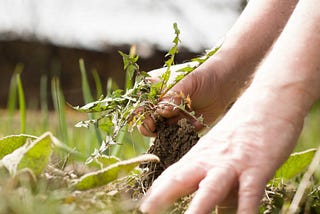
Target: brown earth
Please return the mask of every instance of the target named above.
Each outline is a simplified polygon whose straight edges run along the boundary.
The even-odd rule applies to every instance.
[[[145,190],[149,188],[154,180],[167,168],[171,165],[179,160],[184,155],[196,144],[199,139],[198,135],[193,125],[186,119],[182,119],[176,124],[168,125],[165,118],[159,118],[156,123],[156,132],[157,134],[153,144],[147,152],[155,155],[159,157],[160,161],[159,163],[150,163],[146,165],[142,166],[142,168],[147,168],[149,169],[146,175],[142,178],[142,183]]]

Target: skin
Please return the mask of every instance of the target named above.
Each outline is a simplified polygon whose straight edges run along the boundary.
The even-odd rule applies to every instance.
[[[252,0],[245,9],[235,24],[226,35],[222,46],[218,52],[205,63],[185,78],[168,93],[166,99],[171,100],[173,94],[180,94],[182,91],[185,95],[189,95],[192,101],[192,107],[198,116],[203,115],[206,124],[212,124],[239,95],[247,84],[256,67],[260,62],[270,48],[281,32],[293,10],[297,2],[296,0],[270,0],[266,1],[262,0]],[[158,112],[163,116],[169,118],[171,122],[175,122],[184,116],[179,112],[167,106]],[[140,127],[140,132],[147,136],[154,136],[154,124],[152,119],[149,118],[145,120],[144,126]],[[201,130],[203,127],[195,121],[194,124],[197,130]],[[155,77],[161,76],[159,71],[155,71],[150,74]],[[179,103],[179,99],[176,99],[176,103]]]
[[[182,159],[168,168],[154,183],[141,204],[140,210],[145,213],[160,213],[173,203],[178,198],[191,193],[196,192],[187,212],[200,214],[209,213],[218,205],[218,213],[257,213],[260,200],[263,194],[265,185],[272,177],[277,168],[288,158],[294,147],[303,125],[304,118],[312,105],[320,97],[320,32],[320,12],[315,5],[319,5],[320,0],[300,0],[293,12],[281,13],[278,18],[286,18],[282,32],[280,23],[272,33],[265,29],[272,29],[271,25],[260,25],[261,29],[250,31],[250,22],[257,25],[270,19],[278,19],[272,12],[273,5],[281,4],[276,1],[255,1],[251,0],[245,16],[236,25],[248,23],[248,28],[244,31],[252,35],[256,45],[266,48],[261,49],[250,46],[248,39],[244,40],[248,45],[236,43],[232,46],[232,42],[225,44],[227,48],[221,52],[234,56],[230,58],[226,54],[226,59],[236,65],[236,61],[248,60],[248,67],[260,61],[271,46],[264,44],[265,40],[260,38],[266,36],[269,43],[273,44],[268,54],[256,69],[256,73],[250,85],[221,120],[205,135],[199,141]],[[200,69],[199,76],[194,75],[182,82],[176,89],[197,93],[212,94],[211,90],[216,89],[213,85],[208,85],[204,88],[199,85],[202,75],[206,75],[214,70],[216,59],[212,59]],[[232,72],[235,76],[239,75],[240,86],[253,73],[245,69]],[[258,12],[254,10],[255,6],[270,9],[261,13],[260,22],[249,21],[244,18],[254,14],[259,18]],[[227,91],[217,101],[233,99],[233,91]],[[252,50],[237,55],[237,46],[242,46]],[[237,31],[232,29],[228,40],[232,40],[231,35],[235,36]],[[216,109],[207,97],[208,108]],[[294,1],[280,1],[284,4],[292,5]],[[222,84],[234,83],[233,77]],[[162,111],[164,115],[176,117],[176,111],[169,115]],[[200,106],[207,102],[199,99],[200,104],[193,104]],[[219,85],[218,89],[223,88],[218,81],[213,81]],[[270,32],[270,37],[260,32]],[[223,76],[223,72],[213,76]],[[209,74],[207,81],[212,81]],[[242,39],[249,38],[243,35]],[[254,51],[260,51],[260,55]],[[278,38],[279,29],[281,33]],[[232,71],[227,69],[227,73]]]

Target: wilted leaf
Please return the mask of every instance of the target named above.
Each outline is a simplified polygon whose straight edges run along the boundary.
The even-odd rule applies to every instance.
[[[37,138],[34,136],[23,134],[19,135],[12,135],[4,137],[0,139],[0,159],[1,159],[5,156],[11,153],[17,149],[25,144],[28,140],[33,140]]]
[[[28,142],[21,147],[17,149],[13,152],[5,156],[0,162],[7,168],[11,175],[15,175],[19,170],[26,169],[30,169],[35,175],[39,175],[47,165],[51,155],[52,151],[52,137],[51,133],[46,133],[41,136],[33,141]]]
[[[101,156],[94,157],[90,163],[88,163],[88,166],[98,167],[103,168],[107,167],[112,164],[114,164],[121,161],[120,160],[120,159],[115,156],[99,155]]]
[[[301,152],[293,153],[289,158],[276,172],[274,178],[287,180],[290,179],[299,174],[302,173],[311,162],[313,158],[316,151],[316,149],[311,149]]]
[[[83,176],[75,183],[73,187],[76,189],[81,190],[85,190],[94,188],[105,185],[119,178],[127,175],[137,166],[141,163],[148,162],[159,162],[159,158],[157,156],[150,154],[146,154],[141,156],[124,161],[118,162],[109,166],[109,167],[100,170],[95,172],[89,173]]]

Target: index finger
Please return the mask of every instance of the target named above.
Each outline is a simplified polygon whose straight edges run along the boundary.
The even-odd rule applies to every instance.
[[[139,208],[143,213],[155,214],[162,213],[166,209],[177,199],[193,192],[198,188],[198,184],[204,176],[205,172],[200,167],[195,164],[181,164],[177,163],[171,166],[164,171],[153,184],[147,193],[141,204]],[[193,172],[197,171],[197,173]]]

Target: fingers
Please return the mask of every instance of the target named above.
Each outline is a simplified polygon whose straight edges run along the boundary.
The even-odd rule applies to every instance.
[[[181,164],[177,163],[168,168],[154,183],[148,192],[140,206],[140,210],[144,213],[152,214],[156,214],[160,213],[170,206],[175,200],[185,195],[189,194],[193,192],[198,188],[198,184],[204,175],[204,171],[200,169],[194,164]]]
[[[253,214],[258,213],[260,203],[264,190],[267,180],[263,176],[259,176],[259,170],[247,170],[241,175],[240,180],[239,192],[238,213],[240,213]]]
[[[186,163],[176,164],[169,168],[156,180],[146,196],[139,209],[144,213],[155,214],[161,213],[173,203],[177,199],[192,192],[197,191],[186,213],[189,214],[205,214],[210,213],[218,204],[217,214],[241,213],[254,214],[258,212],[260,202],[267,180],[263,174],[259,174],[257,169],[248,169],[239,175],[236,170],[232,167],[215,166],[206,173],[205,170],[195,164],[185,164]]]
[[[179,94],[179,93],[174,91],[170,91],[164,96],[158,105],[157,112],[162,116],[166,118],[169,118],[177,116],[179,114],[179,110],[172,105],[173,104],[177,105],[177,106],[181,104],[182,100],[182,98]]]
[[[145,136],[152,137],[154,137],[156,135],[155,132],[155,125],[153,119],[150,117],[146,117],[148,118],[145,118],[142,124],[138,126],[138,128],[139,132]]]
[[[214,208],[217,205],[223,201],[227,198],[229,192],[236,186],[237,182],[237,177],[238,177],[236,172],[233,168],[229,167],[215,167],[209,171],[204,179],[200,182],[198,191],[196,193],[186,213],[187,214],[195,214],[193,213],[202,214],[206,214],[211,212]]]

